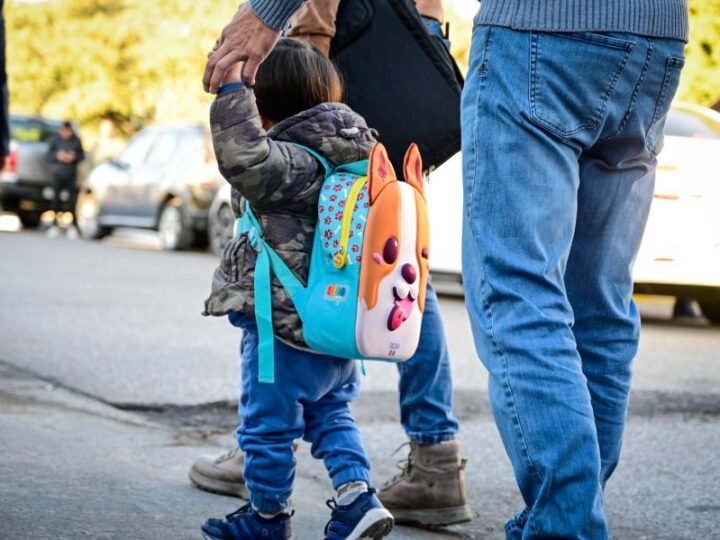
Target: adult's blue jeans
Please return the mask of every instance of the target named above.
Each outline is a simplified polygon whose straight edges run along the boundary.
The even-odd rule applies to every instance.
[[[639,342],[639,314],[632,300],[632,266],[642,237],[653,194],[656,157],[662,146],[662,131],[683,63],[683,42],[625,34],[593,33],[556,34],[478,25],[474,28],[469,70],[462,100],[462,142],[464,185],[463,270],[467,304],[478,354],[489,371],[489,393],[494,417],[528,509],[506,524],[507,539],[606,539],[609,535],[603,507],[603,487],[619,461],[631,380],[631,364]]]
[[[415,355],[406,362],[398,363],[401,422],[408,437],[417,444],[436,444],[443,441],[453,440],[458,430],[458,422],[452,410],[453,402],[453,389],[449,356],[443,323],[439,309],[437,296],[432,284],[428,282],[420,339]]]

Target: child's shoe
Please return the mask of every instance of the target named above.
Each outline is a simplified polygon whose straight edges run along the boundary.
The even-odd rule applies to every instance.
[[[350,504],[339,506],[333,499],[326,503],[332,510],[332,516],[325,528],[325,540],[352,540],[367,539],[378,540],[387,536],[393,528],[394,520],[391,513],[385,509],[375,494],[375,490],[371,488],[366,492],[361,494]]]
[[[292,536],[290,522],[290,514],[282,513],[270,518],[262,518],[249,503],[236,511],[228,515],[223,519],[208,519],[201,527],[203,535],[206,540],[256,540],[261,538],[265,540],[291,540]]]

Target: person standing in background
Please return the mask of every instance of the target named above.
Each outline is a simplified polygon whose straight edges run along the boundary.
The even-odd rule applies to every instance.
[[[464,191],[463,280],[477,352],[490,373],[489,392],[493,413],[526,507],[505,525],[506,540],[556,539],[603,540],[610,537],[604,506],[604,487],[619,462],[630,389],[632,361],[637,351],[640,328],[639,312],[633,301],[632,266],[640,244],[653,196],[656,158],[663,145],[663,129],[684,62],[684,46],[688,36],[688,9],[686,0],[484,0],[475,19],[468,73],[461,106]]]
[[[77,238],[78,234],[74,211],[77,192],[77,172],[78,164],[83,160],[85,156],[81,141],[69,121],[65,121],[61,126],[60,130],[48,149],[47,158],[51,166],[54,182],[53,189],[54,193],[53,200],[54,221],[48,232],[48,237],[55,237],[60,233],[58,217],[61,210],[68,211],[72,214],[73,225],[68,232],[68,238]]]

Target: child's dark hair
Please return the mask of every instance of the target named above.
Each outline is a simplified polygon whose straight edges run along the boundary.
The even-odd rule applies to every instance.
[[[324,102],[340,102],[343,96],[343,87],[341,79],[333,63],[318,50],[307,42],[291,38],[282,38],[257,71],[254,91],[259,112],[266,119],[277,122]]]

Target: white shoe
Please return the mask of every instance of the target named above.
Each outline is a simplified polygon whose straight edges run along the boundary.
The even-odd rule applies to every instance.
[[[54,238],[59,236],[61,231],[60,230],[56,225],[52,225],[46,232],[46,236],[49,238]]]
[[[66,238],[70,240],[77,240],[79,235],[77,229],[72,226],[67,230],[66,234]]]

